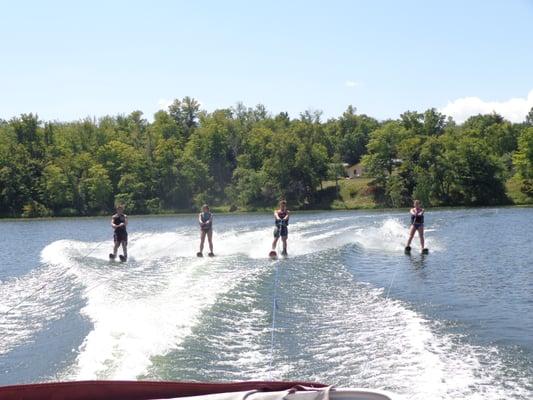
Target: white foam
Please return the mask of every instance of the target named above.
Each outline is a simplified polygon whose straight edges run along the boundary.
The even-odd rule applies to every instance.
[[[22,277],[4,281],[0,285],[0,291],[2,295],[0,299],[0,355],[8,352],[17,346],[24,344],[30,340],[33,335],[42,329],[48,324],[61,318],[73,305],[72,287],[76,283],[71,280],[67,268],[55,262],[50,264],[43,264]],[[65,261],[69,258],[64,250],[64,244],[57,242],[47,248],[47,253],[53,256],[54,261]]]
[[[2,341],[0,351],[6,352],[18,343],[22,343],[43,327],[41,312],[51,318],[60,318],[61,308],[43,310],[43,302],[55,301],[54,296],[65,297],[71,292],[65,282],[65,276],[74,276],[79,283],[95,293],[86,297],[93,302],[96,295],[113,297],[113,288],[108,289],[109,293],[102,288],[91,288],[106,279],[128,279],[124,267],[110,272],[108,268],[97,270],[90,270],[83,266],[83,258],[96,259],[106,262],[111,248],[111,242],[93,243],[65,240],[60,240],[50,244],[43,249],[41,256],[44,266],[19,279],[1,283],[2,292],[7,294],[0,303],[0,318],[2,318],[2,311],[6,311],[41,285],[46,286],[35,297],[29,299],[5,316],[2,326],[8,338]],[[289,251],[292,256],[304,255],[333,248],[338,248],[350,243],[356,243],[365,248],[392,251],[400,250],[406,235],[406,228],[394,219],[387,219],[380,225],[368,226],[369,216],[348,215],[321,220],[299,221],[290,226]],[[129,247],[130,261],[140,263],[148,263],[153,261],[187,259],[197,251],[199,243],[199,232],[136,233],[131,234]],[[215,229],[214,235],[215,253],[220,257],[224,258],[242,255],[255,259],[263,259],[271,247],[273,226],[259,229],[236,229],[220,232]],[[186,268],[191,261],[182,260],[180,265]],[[24,322],[29,316],[31,324]]]
[[[387,218],[382,222],[369,226],[361,227],[354,232],[354,241],[358,244],[365,248],[375,250],[381,250],[389,252],[398,252],[403,250],[408,238],[409,227],[402,224],[398,218]],[[434,231],[425,229],[425,246],[435,251],[441,251],[442,249],[433,237],[426,235],[427,232],[432,232]],[[418,234],[416,232],[411,245],[415,248],[419,247],[419,241]]]
[[[508,382],[504,385],[498,383],[497,373],[505,368],[496,353],[487,360],[481,360],[494,349],[466,344],[456,336],[440,332],[439,325],[426,319],[400,301],[391,300],[384,297],[384,290],[368,287],[338,286],[326,288],[322,283],[325,279],[318,279],[314,285],[306,282],[297,287],[293,284],[289,299],[282,299],[278,310],[274,347],[273,369],[269,369],[270,355],[268,347],[258,345],[266,333],[257,327],[265,326],[265,312],[248,312],[235,320],[219,345],[222,354],[238,352],[239,357],[216,364],[221,367],[226,363],[248,373],[249,379],[301,379],[324,382],[341,386],[359,386],[392,390],[412,399],[454,399],[461,398],[491,400],[506,398],[527,398],[527,383]],[[287,343],[294,341],[302,344],[304,353],[288,357],[292,349],[279,349],[283,340]],[[302,304],[301,290],[312,293],[313,302]],[[330,273],[342,276],[345,272],[335,267]],[[236,350],[224,343],[239,342]],[[298,329],[305,320],[305,330]],[[238,335],[238,340],[230,335]],[[490,367],[484,365],[488,360]]]
[[[264,259],[270,248],[274,226],[259,229],[249,228],[214,231],[215,259],[198,259],[194,257],[199,245],[199,232],[130,233],[129,251],[130,261],[125,264],[109,264],[107,260],[112,242],[102,244],[63,240],[48,245],[42,252],[42,259],[48,265],[34,277],[30,274],[19,282],[3,283],[2,289],[7,288],[15,299],[21,299],[24,288],[33,287],[39,282],[47,283],[51,291],[45,291],[47,298],[58,299],[70,295],[68,280],[72,278],[81,286],[86,305],[81,311],[94,325],[79,349],[75,365],[65,371],[65,377],[80,379],[133,379],[147,370],[154,355],[163,355],[175,348],[189,335],[203,312],[216,302],[219,297],[253,275],[268,271],[268,262],[265,270],[237,267],[233,261],[237,255],[255,259]],[[293,256],[305,255],[354,243],[364,248],[392,251],[402,250],[408,229],[395,219],[387,219],[381,223],[372,223],[368,218],[348,216],[292,223],[289,229],[289,253]],[[1,344],[6,351],[27,339],[42,327],[42,323],[26,324],[27,332],[17,324],[18,335],[10,328],[10,342]],[[243,367],[250,371],[264,352],[250,342],[248,351],[243,352]],[[27,307],[33,307],[35,315],[46,315],[51,310],[36,307],[36,303],[28,302]],[[254,328],[250,325],[242,325],[239,336]],[[106,263],[95,266],[88,262],[95,259]],[[53,282],[59,282],[61,290],[55,290]],[[55,314],[60,315],[61,301]],[[255,318],[265,318],[258,311]],[[9,304],[1,303],[4,310]]]
[[[222,272],[219,266],[214,266],[203,260],[195,260],[194,262],[153,265],[154,271],[146,271],[146,276],[138,275],[121,274],[115,279],[110,275],[108,282],[97,284],[95,277],[80,267],[79,276],[88,288],[98,285],[95,290],[86,291],[87,305],[82,311],[94,324],[94,329],[87,337],[81,349],[72,376],[78,379],[133,379],[146,370],[152,356],[163,354],[178,345],[190,332],[202,310],[211,305],[220,294],[227,291],[247,274],[229,267]],[[139,296],[139,288],[146,279],[157,279],[159,284],[153,291]],[[116,286],[116,279],[120,279],[119,291]]]

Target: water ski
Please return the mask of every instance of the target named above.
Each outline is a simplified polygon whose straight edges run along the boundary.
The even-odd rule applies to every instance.
[[[202,252],[198,252],[196,253],[197,257],[203,257],[203,256]]]
[[[410,254],[411,250],[411,247],[410,246],[406,246],[404,251],[406,255],[407,254]]]
[[[426,254],[425,255],[429,254],[429,250],[428,248],[424,248],[423,250],[422,248],[422,254]]]
[[[276,251],[273,250],[269,252],[269,257],[272,258],[277,258],[277,254]]]
[[[127,261],[127,257],[123,255],[119,255],[119,258],[121,262],[125,262]]]

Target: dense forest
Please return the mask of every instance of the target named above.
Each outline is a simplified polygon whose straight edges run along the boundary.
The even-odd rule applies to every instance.
[[[111,212],[115,203],[123,203],[129,213],[151,213],[194,210],[202,203],[230,206],[234,209],[250,209],[272,205],[283,195],[293,207],[312,208],[323,204],[323,182],[344,178],[344,165],[362,163],[370,180],[367,188],[374,198],[377,206],[399,207],[408,205],[415,196],[428,205],[484,205],[511,204],[518,201],[509,196],[509,186],[517,189],[522,203],[533,203],[533,108],[522,123],[511,123],[497,114],[476,115],[459,125],[433,108],[422,113],[407,111],[397,120],[381,121],[359,113],[351,106],[338,118],[322,121],[320,112],[305,111],[295,120],[286,113],[272,114],[261,105],[249,109],[241,104],[209,113],[200,109],[199,103],[190,97],[172,102],[167,110],[157,112],[151,122],[144,118],[142,112],[69,122],[42,122],[35,114],[24,114],[8,121],[0,119],[0,216],[45,216],[94,215]]]

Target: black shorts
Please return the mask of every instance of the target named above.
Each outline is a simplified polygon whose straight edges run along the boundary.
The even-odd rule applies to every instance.
[[[128,236],[127,232],[120,232],[120,231],[114,233],[114,242],[117,243],[126,243],[127,245],[128,240]]]
[[[287,237],[288,235],[288,227],[284,225],[280,226],[276,226],[276,227],[274,230],[274,237],[276,237],[276,238],[280,236],[283,237]]]

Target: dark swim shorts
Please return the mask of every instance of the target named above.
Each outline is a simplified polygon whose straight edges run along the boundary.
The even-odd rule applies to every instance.
[[[120,243],[124,242],[127,243],[128,241],[128,236],[127,232],[121,231],[115,231],[114,236],[114,242],[116,243]]]
[[[274,237],[279,237],[279,236],[283,237],[287,237],[288,235],[288,227],[284,225],[280,225],[282,226],[276,226],[276,228],[274,230]]]

